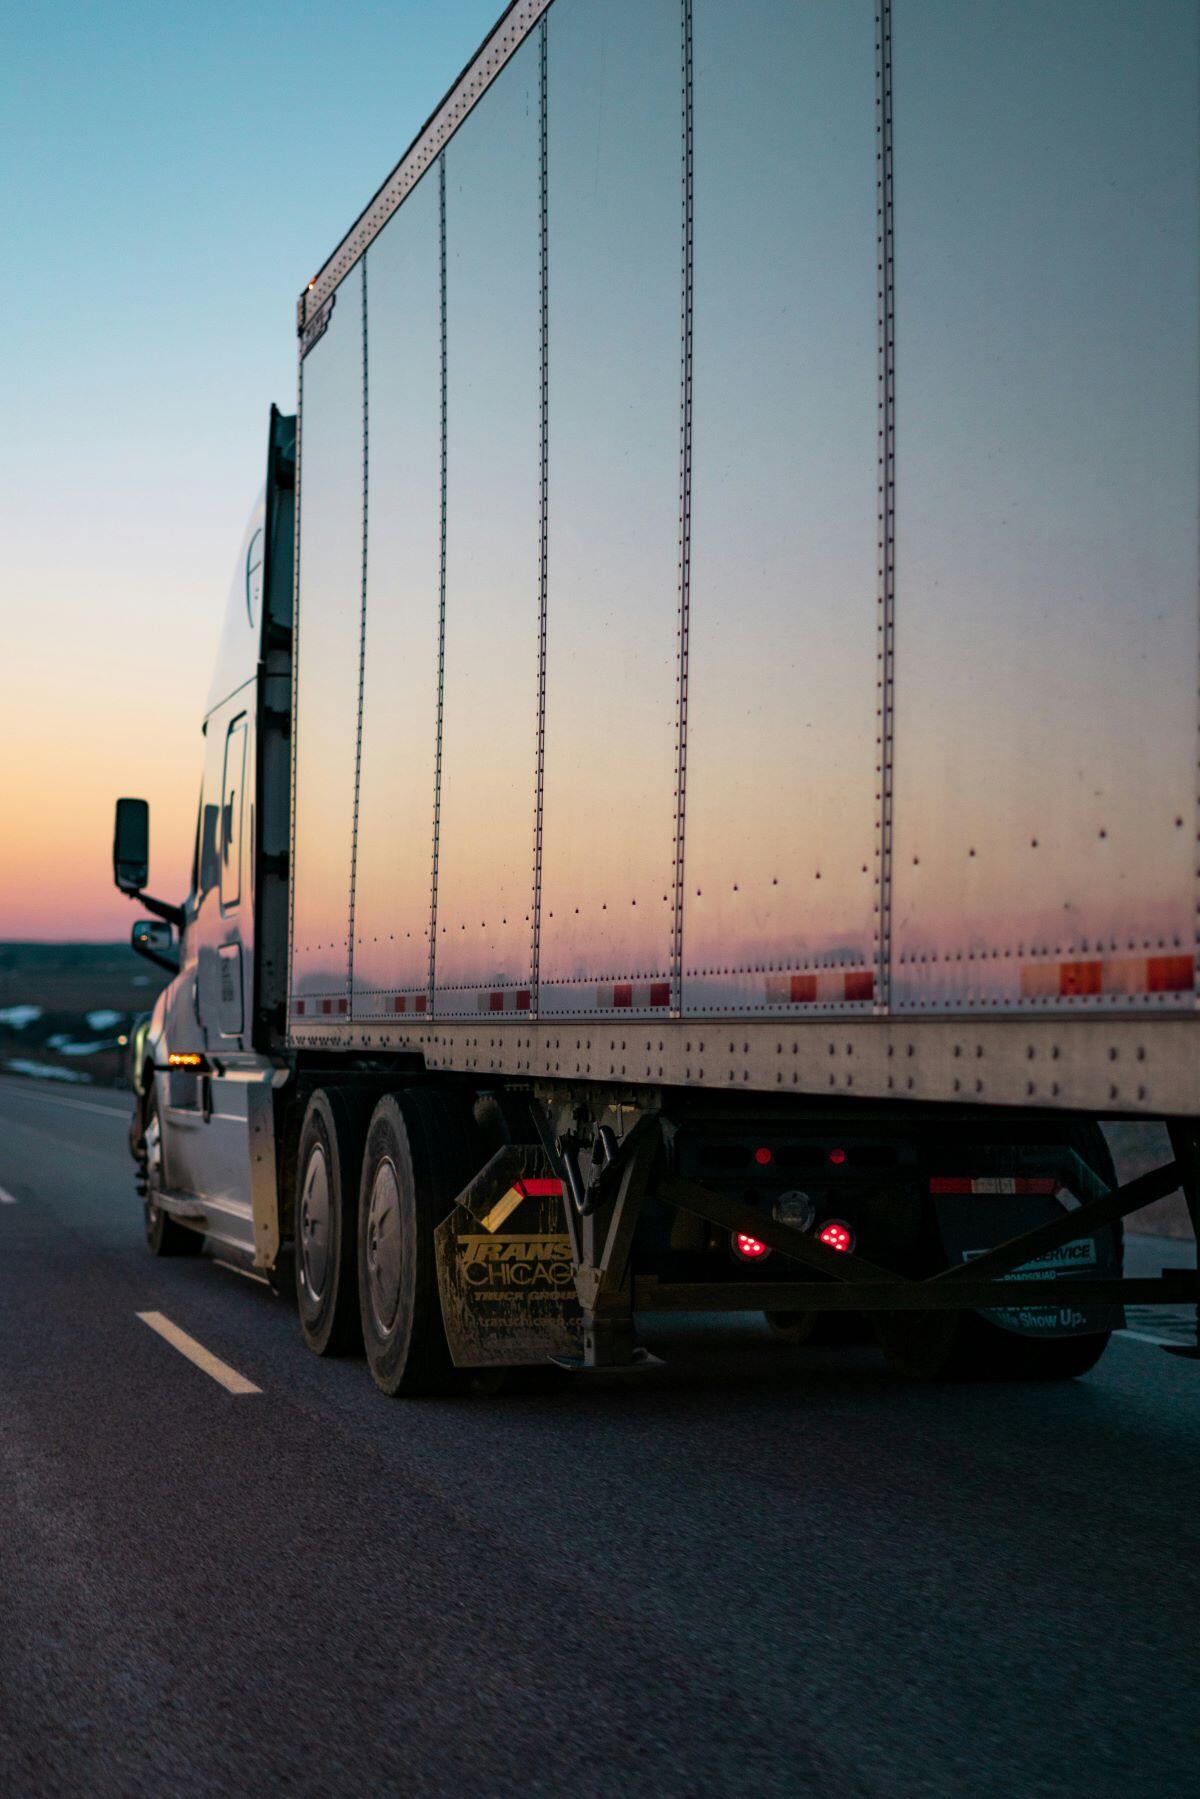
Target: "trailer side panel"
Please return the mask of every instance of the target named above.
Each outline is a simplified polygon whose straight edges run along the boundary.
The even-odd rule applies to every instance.
[[[957,8],[918,2],[895,9],[895,89],[905,128],[897,131],[897,540],[893,995],[899,1009],[1189,1009],[1194,1005],[1198,458],[1198,9],[1169,0],[1105,7],[1063,0],[1054,5]]]
[[[437,169],[424,179],[367,252],[369,385],[367,583],[355,892],[354,1018],[380,1019],[418,1013],[428,1005],[437,722],[442,533],[441,232]]]

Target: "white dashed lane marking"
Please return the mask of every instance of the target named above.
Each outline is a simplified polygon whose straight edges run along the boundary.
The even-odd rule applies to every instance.
[[[262,1389],[247,1379],[207,1349],[160,1312],[137,1312],[138,1318],[190,1361],[233,1395],[260,1394]]]
[[[13,1205],[18,1203],[15,1196],[0,1188],[0,1205]]]

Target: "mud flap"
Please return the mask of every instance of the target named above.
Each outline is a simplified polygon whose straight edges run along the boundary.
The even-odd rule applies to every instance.
[[[1090,1335],[1124,1327],[1123,1306],[1079,1306],[1070,1302],[1071,1277],[1097,1280],[1122,1277],[1123,1259],[1119,1229],[1109,1226],[1091,1236],[1082,1236],[999,1278],[1011,1280],[1046,1280],[1048,1287],[1048,1304],[984,1310],[981,1315],[997,1327],[1024,1336],[1045,1338]],[[1064,1207],[1054,1193],[987,1192],[983,1181],[977,1181],[970,1197],[947,1193],[934,1195],[935,1211],[948,1263],[969,1263],[984,1251],[1054,1218]],[[994,1181],[985,1185],[1012,1187],[1017,1183]]]
[[[457,1367],[520,1366],[581,1355],[582,1315],[574,1282],[570,1243],[564,1224],[562,1199],[556,1195],[519,1198],[511,1207],[497,1206],[488,1216],[501,1221],[492,1229],[458,1204],[435,1232],[437,1270],[446,1335],[452,1359]]]

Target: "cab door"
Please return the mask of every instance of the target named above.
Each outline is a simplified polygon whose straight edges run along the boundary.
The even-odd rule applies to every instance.
[[[215,986],[211,1009],[216,1019],[218,1035],[223,1039],[242,1039],[245,1029],[244,955],[242,936],[243,921],[251,909],[243,906],[243,864],[249,860],[245,792],[248,767],[248,716],[244,712],[230,723],[225,735],[220,822],[219,910],[222,928],[212,973]]]
[[[251,685],[211,712],[206,722],[205,776],[201,810],[196,907],[190,930],[196,957],[195,1011],[207,1067],[199,1079],[196,1110],[174,1116],[176,1154],[167,1153],[173,1181],[204,1200],[207,1230],[214,1240],[249,1249],[253,1246],[250,1147],[251,1110],[263,1077],[260,1058],[251,1050],[247,994],[252,976],[253,934],[253,849],[254,689]]]

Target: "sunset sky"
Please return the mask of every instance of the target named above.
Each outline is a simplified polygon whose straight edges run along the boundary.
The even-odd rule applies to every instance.
[[[3,396],[0,415],[0,938],[122,938],[136,913],[110,882],[113,797],[139,793],[152,803],[152,891],[175,900],[186,885],[200,774],[200,720],[233,561],[262,471],[269,403],[295,408],[294,300],[495,21],[502,0],[345,0],[336,8],[302,4],[50,3],[36,9],[8,9],[0,36],[0,235],[5,260]]]

